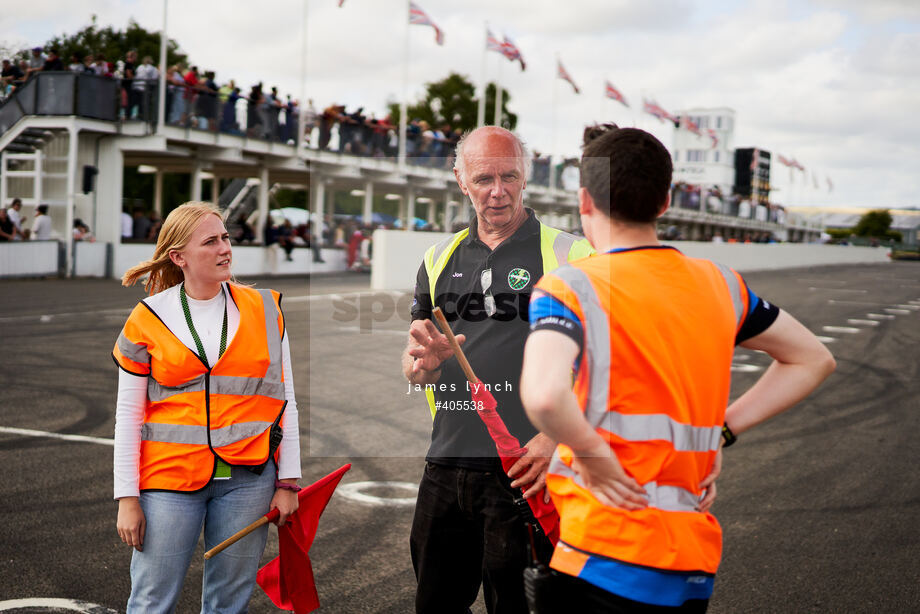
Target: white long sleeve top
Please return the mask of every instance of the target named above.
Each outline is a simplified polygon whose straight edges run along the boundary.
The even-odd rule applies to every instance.
[[[139,495],[139,470],[141,431],[147,399],[147,377],[136,376],[119,369],[119,380],[114,441],[114,499]],[[229,291],[225,286],[213,299],[197,300],[188,297],[189,310],[209,364],[213,364],[218,358],[224,307],[226,303],[228,320],[227,345],[231,343],[239,327],[240,315],[235,303],[227,298]],[[283,438],[279,447],[278,479],[301,478],[298,413],[294,391],[288,336],[286,330],[282,340],[282,364],[286,404],[283,420]],[[186,321],[179,297],[180,285],[176,285],[144,300],[184,345],[197,353],[195,343]]]

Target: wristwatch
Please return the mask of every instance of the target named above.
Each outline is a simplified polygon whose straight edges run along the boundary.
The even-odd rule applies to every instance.
[[[722,431],[721,432],[724,443],[723,442],[723,447],[729,447],[737,441],[737,437],[735,435],[728,426],[727,423],[723,423]]]
[[[281,489],[290,490],[294,492],[299,492],[303,488],[296,484],[292,484],[285,482],[281,481],[277,479],[275,481],[275,487]]]

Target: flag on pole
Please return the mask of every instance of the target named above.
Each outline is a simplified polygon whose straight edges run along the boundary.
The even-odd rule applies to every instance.
[[[812,181],[814,189],[819,189],[819,186],[817,174],[815,171],[811,171]]]
[[[675,123],[678,123],[678,118],[668,112],[656,102],[643,99],[643,110],[659,119],[659,121],[669,120]]]
[[[610,99],[617,100],[625,106],[630,107],[621,92],[614,87],[609,80],[605,82],[605,96]]]
[[[826,176],[826,181],[828,189],[828,192],[832,192],[834,188],[834,186],[829,176]]]
[[[780,154],[778,154],[777,157],[778,162],[783,165],[789,167],[793,167],[793,164],[791,160]]]
[[[680,118],[680,122],[683,127],[692,133],[698,136],[702,136],[702,134],[699,127],[690,117],[685,115]]]
[[[576,94],[580,94],[580,90],[576,84],[573,79],[564,67],[561,62],[562,61],[557,59],[557,77],[567,81],[571,84]]]
[[[487,34],[486,47],[487,51],[494,51],[500,53],[504,55],[504,47],[501,40],[494,36],[494,34],[487,27]]]
[[[320,517],[344,473],[351,469],[351,464],[347,464],[298,492],[299,507],[278,530],[279,540],[279,555],[258,571],[257,582],[269,598],[278,608],[303,614],[314,611],[320,605],[315,585],[312,567],[308,553],[316,534]],[[267,515],[270,521],[279,516],[277,508]]]
[[[520,62],[521,70],[524,71],[526,66],[521,53],[519,49],[507,35],[504,35],[504,40],[502,43],[502,53],[508,60],[512,61],[516,60]]]
[[[418,5],[413,2],[410,2],[409,7],[409,23],[413,25],[426,25],[431,26],[435,31],[437,45],[444,45],[444,35],[442,31],[435,23]]]
[[[338,6],[340,9],[343,5],[345,0],[338,0]]]
[[[791,162],[792,167],[800,171],[804,172],[806,171],[805,167],[800,164],[797,160],[793,158]]]
[[[718,146],[719,139],[714,129],[707,129],[707,133],[710,138],[712,142],[711,148],[714,149]]]

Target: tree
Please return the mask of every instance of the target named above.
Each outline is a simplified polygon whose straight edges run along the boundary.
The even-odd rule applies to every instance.
[[[890,228],[892,221],[892,217],[887,209],[869,211],[862,216],[853,229],[853,234],[862,237],[888,238]]]
[[[107,61],[112,62],[123,59],[128,50],[137,50],[138,62],[149,54],[157,64],[160,53],[160,33],[147,31],[132,19],[125,30],[117,30],[110,26],[98,29],[96,16],[92,15],[91,24],[73,34],[56,36],[45,42],[45,49],[57,48],[60,56],[66,65],[73,54],[83,57],[87,54],[97,55],[103,53]],[[167,65],[184,64],[188,61],[187,56],[179,50],[179,45],[174,39],[167,39]]]
[[[407,107],[408,118],[423,120],[432,126],[439,126],[447,122],[454,130],[467,131],[476,128],[478,105],[474,84],[464,76],[456,73],[450,73],[447,77],[439,81],[426,84],[426,93],[422,100]],[[513,130],[517,121],[517,115],[509,111],[508,107],[511,97],[507,90],[503,94],[502,106],[503,116],[503,126]],[[489,83],[486,92],[486,122],[490,123],[494,115],[496,85]],[[388,105],[393,123],[399,123],[399,104],[391,101]]]

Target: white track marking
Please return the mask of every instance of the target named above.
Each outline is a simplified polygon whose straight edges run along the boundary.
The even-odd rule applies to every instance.
[[[832,337],[822,336],[816,336],[817,339],[823,343],[831,343],[836,341],[836,338]]]
[[[747,364],[741,363],[732,363],[731,368],[731,372],[755,372],[763,370],[763,367],[756,365]]]
[[[846,320],[848,324],[858,325],[873,326],[879,326],[880,324],[879,320],[863,319],[859,319],[853,318]]]
[[[823,326],[822,329],[827,332],[838,333],[854,334],[858,333],[863,329],[853,327],[833,326]]]
[[[809,287],[809,291],[830,291],[851,293],[860,294],[866,294],[869,292],[866,290],[847,289],[839,288],[831,288],[813,287]]]
[[[892,308],[885,308],[884,311],[891,314],[902,315],[908,315],[912,313],[911,310],[906,309]]]
[[[111,439],[87,436],[56,433],[43,431],[0,426],[0,433],[4,433],[25,436],[51,438],[69,441],[84,442],[113,446],[115,441]]]
[[[914,310],[920,310],[920,305],[915,304],[911,303],[912,304],[901,304],[895,305],[895,307],[900,308]]]
[[[40,612],[44,612],[51,608],[72,611],[87,614],[105,614],[109,613],[113,614],[117,614],[115,610],[111,610],[100,605],[82,601],[60,598],[26,598],[22,599],[17,599],[0,601],[0,612],[28,608],[41,608]]]
[[[796,281],[800,283],[819,284],[829,284],[846,285],[848,282],[844,280],[831,280],[809,279],[797,279]]]
[[[896,316],[889,314],[883,314],[869,313],[866,317],[875,320],[886,320],[895,319]]]
[[[860,305],[876,307],[886,307],[890,305],[890,303],[880,303],[860,301],[853,301],[841,300],[829,299],[828,302],[830,304],[843,304]]]
[[[399,506],[414,505],[417,498],[418,487],[415,483],[391,481],[362,481],[341,485],[336,489],[335,493],[350,500],[365,504],[387,506]],[[413,492],[413,497],[383,497],[366,494],[364,490],[375,487],[380,488],[398,488]]]

